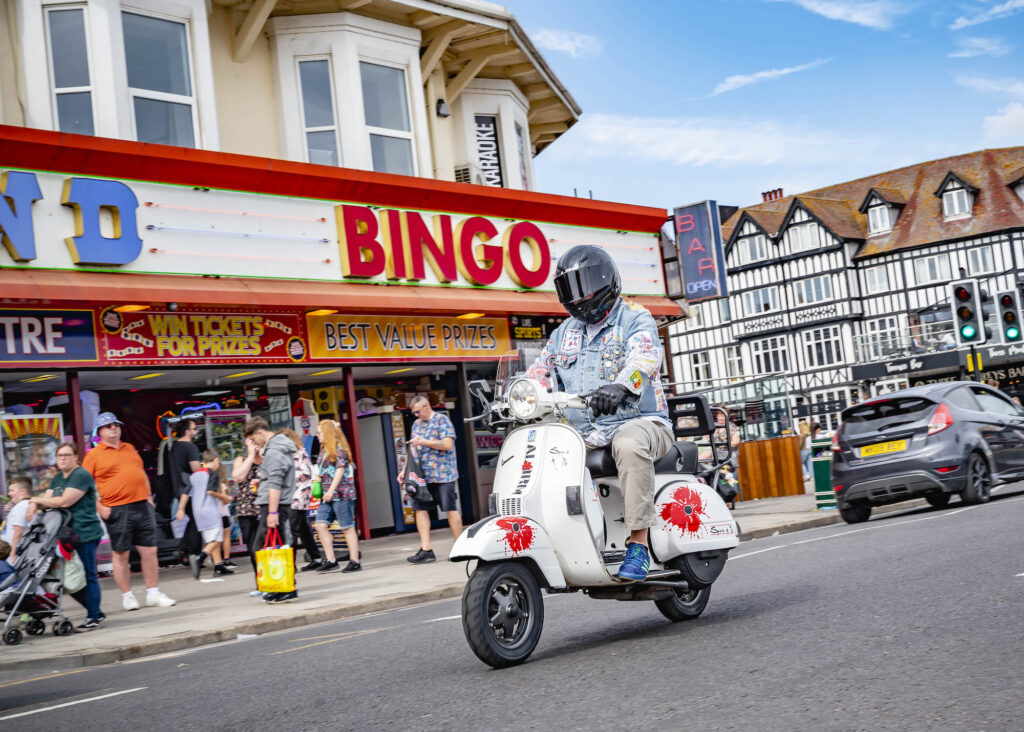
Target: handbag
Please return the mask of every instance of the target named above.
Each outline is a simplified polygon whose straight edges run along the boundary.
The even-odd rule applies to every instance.
[[[416,456],[416,451],[410,448],[406,465],[403,483],[404,491],[417,501],[421,503],[432,503],[434,499],[427,486],[427,482],[423,477],[419,462]]]
[[[66,593],[71,594],[77,592],[85,587],[86,583],[86,577],[84,565],[76,551],[70,559],[64,560],[64,565],[63,588]]]
[[[279,530],[275,527],[268,530],[264,544],[263,549],[256,552],[257,578],[257,589],[262,592],[273,593],[286,593],[295,591],[294,558],[294,549],[289,546],[283,546]]]

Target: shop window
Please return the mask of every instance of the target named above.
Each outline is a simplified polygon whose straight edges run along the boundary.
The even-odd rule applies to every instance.
[[[981,246],[968,251],[968,258],[970,274],[975,275],[990,273],[996,270],[995,269],[992,246]]]
[[[892,226],[890,210],[888,205],[883,204],[873,206],[868,209],[869,234],[878,234],[887,232],[891,230]]]
[[[188,24],[131,12],[121,12],[129,92],[136,139],[140,141],[195,148],[196,138],[196,111],[191,68]]]
[[[943,211],[945,219],[961,218],[970,216],[971,212],[972,196],[965,188],[957,188],[944,191],[942,198]]]
[[[339,165],[336,121],[332,79],[328,59],[302,60],[298,63],[307,161],[311,163],[334,166]]]
[[[373,168],[375,171],[408,175],[416,175],[405,70],[400,68],[362,61],[360,65],[365,121],[369,134]]]
[[[875,294],[889,291],[889,283],[886,265],[879,266],[871,267],[864,270],[864,277],[866,294]]]
[[[945,253],[921,258],[914,260],[914,265],[916,284],[922,285],[940,282],[948,282],[951,278],[949,256]]]
[[[47,10],[46,17],[54,111],[58,129],[63,132],[94,135],[93,98],[84,8],[63,8],[59,7]]]

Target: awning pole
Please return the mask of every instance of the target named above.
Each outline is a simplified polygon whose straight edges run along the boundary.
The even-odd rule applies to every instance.
[[[84,459],[85,449],[84,420],[80,392],[80,379],[78,370],[69,370],[67,374],[68,395],[70,408],[71,423],[70,427],[72,438],[78,448],[79,460]]]
[[[349,366],[343,366],[345,398],[344,425],[350,445],[354,453],[352,457],[356,466],[355,475],[357,496],[356,507],[358,514],[358,531],[360,539],[368,540],[370,536],[369,516],[364,477],[365,471],[361,469],[361,452],[356,407],[356,396],[353,369]]]

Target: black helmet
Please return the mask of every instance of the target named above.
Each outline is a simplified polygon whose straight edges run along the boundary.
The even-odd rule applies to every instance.
[[[555,288],[560,302],[570,315],[590,325],[594,325],[602,321],[615,305],[621,292],[621,279],[612,258],[601,248],[591,245],[576,245],[561,256],[557,264],[554,279]]]

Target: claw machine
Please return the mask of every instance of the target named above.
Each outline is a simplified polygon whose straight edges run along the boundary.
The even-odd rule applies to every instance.
[[[64,438],[63,417],[59,414],[42,414],[38,415],[0,415],[0,438],[2,442],[0,453],[0,475],[2,475],[3,493],[6,497],[8,482],[16,476],[27,476],[32,480],[33,490],[38,493],[46,490],[57,471],[56,462],[56,450]]]

